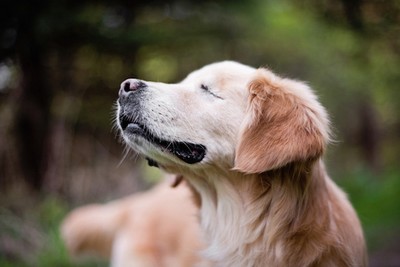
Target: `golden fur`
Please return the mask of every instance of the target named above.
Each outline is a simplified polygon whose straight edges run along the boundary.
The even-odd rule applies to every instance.
[[[163,149],[153,141],[131,132],[119,122],[121,133],[127,144],[140,153],[156,161],[161,168],[168,172],[183,174],[199,202],[201,224],[208,247],[202,254],[217,266],[366,266],[366,252],[362,230],[357,216],[343,192],[336,186],[328,176],[321,158],[329,141],[329,122],[327,114],[310,88],[301,82],[282,78],[264,68],[258,70],[233,62],[221,62],[206,66],[192,73],[179,84],[166,84],[128,79],[121,85],[118,115],[131,119],[131,125],[145,125],[147,130],[157,137],[172,141],[187,141],[205,146],[207,150],[204,158],[195,164],[188,164],[176,157],[174,150]],[[135,84],[141,84],[139,90]]]
[[[61,227],[61,233],[70,254],[75,256],[92,255],[111,260],[111,267],[132,267],[136,266],[145,267],[166,267],[175,266],[179,267],[193,266],[201,261],[197,253],[204,247],[196,215],[197,211],[190,198],[190,193],[185,185],[175,189],[165,182],[144,193],[138,193],[131,196],[102,205],[88,205],[73,210],[64,220]]]
[[[211,264],[215,266],[268,267],[346,266],[361,267],[367,265],[365,244],[362,229],[356,214],[346,196],[329,177],[323,164],[322,157],[329,139],[329,121],[326,112],[311,89],[301,82],[282,78],[264,68],[258,70],[233,62],[221,62],[206,66],[192,73],[179,84],[165,84],[129,79],[121,85],[118,113],[118,125],[127,144],[140,153],[153,160],[161,168],[168,172],[183,174],[199,208],[200,223],[207,246],[201,255],[209,261],[198,264]],[[157,138],[173,141],[196,143],[206,147],[204,158],[195,162],[186,162],[176,156],[181,152],[163,147],[156,143]],[[142,218],[151,217],[153,221],[182,220],[175,214],[169,217],[168,212],[142,212]],[[126,231],[141,231],[144,235],[135,241],[147,240],[146,231],[157,231],[163,224],[149,224],[150,228],[131,224]],[[137,130],[144,125],[153,137],[147,138]],[[175,201],[176,209],[181,211],[186,202]],[[182,233],[171,228],[178,238]],[[125,246],[119,246],[117,250],[126,251]],[[132,127],[127,127],[126,119]],[[129,240],[129,235],[123,235]]]

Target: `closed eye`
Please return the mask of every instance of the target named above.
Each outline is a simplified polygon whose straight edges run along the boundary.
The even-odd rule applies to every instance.
[[[201,84],[200,88],[213,96],[220,99],[224,99],[223,98],[217,95],[211,91],[210,90],[209,86],[205,85],[206,84]]]
[[[209,91],[209,87],[203,84],[201,84],[201,89],[206,90],[204,91]]]

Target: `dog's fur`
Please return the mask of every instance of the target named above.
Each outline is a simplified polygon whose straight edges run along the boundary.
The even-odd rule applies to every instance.
[[[328,176],[321,158],[329,141],[329,121],[325,110],[320,104],[311,89],[303,83],[279,77],[266,68],[256,69],[233,62],[221,62],[206,66],[192,73],[179,84],[166,84],[128,79],[121,85],[118,109],[119,126],[124,140],[130,147],[154,161],[167,172],[183,174],[201,203],[200,210],[201,224],[208,246],[203,255],[220,266],[366,266],[365,244],[359,220],[345,195]],[[200,161],[186,163],[173,152],[155,143],[154,136],[173,142],[182,142],[200,144],[206,147],[205,157]],[[145,125],[145,133],[152,133],[150,139],[131,130]],[[129,119],[133,128],[124,128],[121,121],[122,116]]]
[[[61,228],[62,237],[70,254],[76,257],[88,255],[98,256],[111,261],[111,267],[169,267],[173,266],[182,267],[194,266],[200,263],[199,251],[204,248],[204,243],[201,238],[197,215],[198,210],[191,199],[191,193],[185,185],[175,189],[165,182],[146,192],[135,194],[131,196],[102,205],[87,205],[74,210],[64,219]]]

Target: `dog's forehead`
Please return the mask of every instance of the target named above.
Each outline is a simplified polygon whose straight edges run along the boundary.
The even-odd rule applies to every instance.
[[[254,73],[255,69],[251,67],[232,61],[222,61],[224,62],[219,62],[207,65],[189,74],[181,83],[200,82],[208,82],[206,81],[213,82],[222,81],[227,79],[234,80],[246,80],[250,75]]]

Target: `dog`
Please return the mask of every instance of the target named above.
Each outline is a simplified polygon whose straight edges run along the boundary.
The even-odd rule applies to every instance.
[[[81,207],[74,210],[68,214],[61,224],[61,236],[70,255],[76,258],[81,258],[85,256],[93,256],[111,261],[111,267],[169,267],[173,266],[182,267],[195,266],[199,264],[206,266],[206,262],[199,257],[199,253],[205,246],[204,241],[201,236],[197,213],[198,209],[191,198],[191,193],[186,184],[173,189],[168,182],[163,182],[148,191],[139,193],[105,204],[94,204]]]
[[[191,187],[199,205],[200,223],[207,245],[203,255],[217,266],[367,266],[366,251],[362,228],[356,214],[346,196],[329,177],[323,163],[322,157],[330,138],[328,115],[311,89],[304,83],[278,76],[265,67],[257,69],[234,62],[226,61],[208,65],[191,73],[181,83],[169,84],[132,79],[123,80],[119,90],[117,122],[122,137],[127,145],[167,172],[182,174]]]

